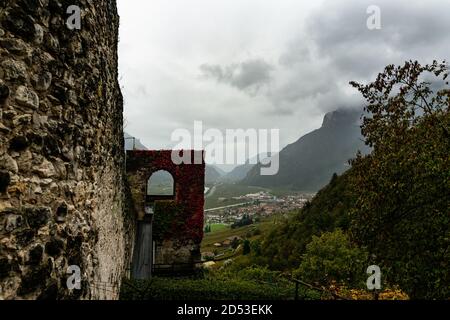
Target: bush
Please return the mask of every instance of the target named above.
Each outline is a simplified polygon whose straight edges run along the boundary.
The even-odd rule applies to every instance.
[[[260,240],[254,240],[256,241],[252,241],[250,245],[252,254],[256,257],[257,257],[261,255],[261,244]]]
[[[350,242],[348,237],[343,231],[338,229],[337,231],[323,233],[320,237],[314,236],[312,240],[306,247],[306,253],[300,266],[294,273],[295,277],[310,283],[316,283],[321,285],[328,286],[335,281],[340,283],[358,287],[364,285],[367,276],[365,272],[367,267],[368,256],[365,251],[355,246]]]
[[[252,281],[233,279],[214,279],[210,278],[202,279],[181,279],[155,278],[148,280],[125,281],[122,286],[121,297],[122,300],[222,300],[277,300],[292,299],[294,292],[292,288],[286,288],[282,291],[277,287],[262,284]]]
[[[232,268],[228,268],[223,271],[211,271],[202,278],[165,278],[155,277],[149,280],[124,280],[122,284],[120,300],[231,300],[293,300],[295,296],[295,285],[291,282],[281,276],[280,273],[270,271],[266,268],[256,267],[249,267],[234,273]],[[317,299],[321,296],[302,287],[298,295],[304,299]]]
[[[258,228],[256,228],[253,232],[253,236],[257,236],[261,235],[261,230]]]
[[[243,255],[247,255],[250,254],[251,251],[250,242],[249,240],[244,240],[243,245]]]

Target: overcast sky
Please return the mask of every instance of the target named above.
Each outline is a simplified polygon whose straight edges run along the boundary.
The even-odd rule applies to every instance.
[[[352,80],[365,82],[370,80],[388,64],[413,59],[424,63],[450,58],[450,0],[391,0],[387,1],[343,0],[314,1],[284,0],[117,0],[121,18],[119,52],[120,82],[123,90],[125,106],[126,132],[139,138],[148,148],[156,149],[172,147],[170,136],[174,129],[181,128],[192,130],[194,121],[201,120],[205,126],[223,130],[229,128],[280,128],[281,147],[293,142],[306,133],[320,126],[325,113],[340,108],[356,107],[362,103],[358,95],[347,83]],[[381,10],[381,30],[368,30],[366,23],[369,14],[365,12],[370,5],[378,5]]]

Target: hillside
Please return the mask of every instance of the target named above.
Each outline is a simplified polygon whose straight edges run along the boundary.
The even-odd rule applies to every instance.
[[[317,193],[311,202],[307,203],[303,209],[297,212],[291,217],[266,234],[261,244],[261,249],[260,264],[267,265],[274,269],[280,270],[294,268],[298,266],[301,260],[301,256],[304,252],[307,244],[311,241],[313,235],[319,235],[324,232],[332,231],[338,228],[346,230],[350,227],[350,219],[349,210],[355,201],[354,194],[351,190],[348,180],[351,176],[353,170],[349,170],[341,176],[334,175],[328,185]]]
[[[226,182],[237,182],[242,180],[246,177],[249,172],[255,165],[253,164],[246,163],[235,168],[230,172],[223,176],[220,180]]]
[[[222,177],[222,173],[221,170],[220,170],[214,166],[210,165],[206,165],[205,170],[205,184],[210,185],[215,183]]]
[[[280,153],[280,169],[278,174],[273,176],[260,176],[260,165],[254,166],[247,175],[241,184],[271,188],[288,188],[296,190],[315,192],[325,186],[330,180],[331,176],[335,173],[341,174],[349,168],[348,160],[354,157],[359,149],[366,154],[368,150],[362,139],[359,126],[360,111],[350,110],[338,110],[325,115],[322,126],[318,129],[302,137],[294,143],[287,146]]]

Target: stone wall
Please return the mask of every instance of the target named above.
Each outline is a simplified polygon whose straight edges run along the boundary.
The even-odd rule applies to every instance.
[[[145,151],[127,151],[127,161],[126,168],[127,176],[130,187],[133,215],[142,220],[145,215],[145,207],[153,197],[147,196],[147,190],[148,180],[154,172],[161,170],[168,171],[174,179],[175,189],[174,199],[170,201],[166,200],[155,201],[154,205],[153,226],[153,239],[156,243],[155,263],[164,265],[179,264],[194,264],[200,261],[200,246],[203,236],[204,212],[204,192],[205,166],[202,151],[183,151],[190,154],[192,161],[197,156],[203,161],[198,164],[174,164],[171,158],[172,150],[147,150]]]
[[[35,298],[65,299],[69,298],[94,299],[117,299],[120,280],[129,265],[130,238],[134,229],[124,215],[124,160],[122,122],[122,98],[117,79],[117,49],[119,20],[114,0],[1,0],[0,6],[0,299]],[[82,290],[68,291],[66,284],[69,265],[79,265],[82,273]],[[81,30],[69,30],[65,24],[69,15],[66,11],[69,5],[78,5],[82,11]]]

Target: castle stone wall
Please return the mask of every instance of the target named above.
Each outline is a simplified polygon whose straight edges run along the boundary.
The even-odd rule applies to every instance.
[[[37,298],[58,299],[114,299],[118,297],[118,288],[121,278],[128,268],[133,227],[132,221],[124,213],[124,153],[122,125],[122,97],[118,83],[117,52],[119,18],[114,0],[1,0],[0,5],[0,299],[33,299]],[[81,290],[68,291],[67,286],[67,267],[75,264],[81,268]],[[69,16],[66,12],[69,5],[79,5],[82,15],[80,30],[70,30],[65,24]]]

